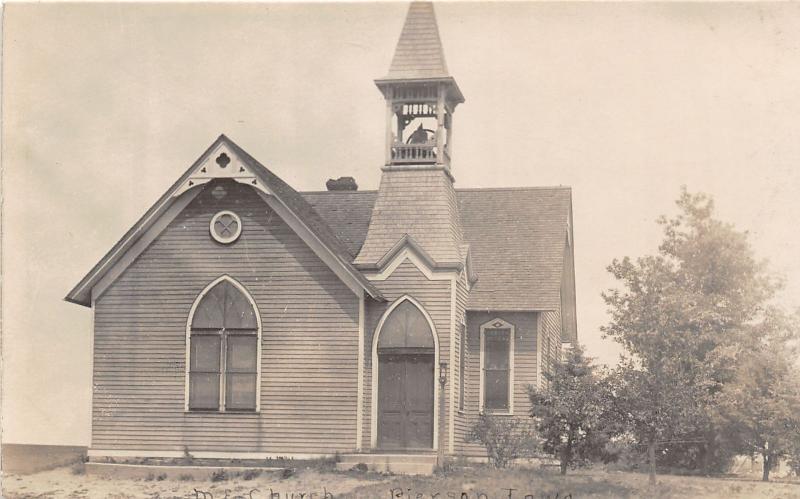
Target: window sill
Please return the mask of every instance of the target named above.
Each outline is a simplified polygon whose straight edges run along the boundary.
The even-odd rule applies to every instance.
[[[511,411],[507,411],[509,410],[504,411],[488,410],[481,410],[480,413],[481,415],[502,416],[512,416],[515,414]]]

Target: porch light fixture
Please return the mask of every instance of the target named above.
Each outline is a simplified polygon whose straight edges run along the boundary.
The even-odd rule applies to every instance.
[[[439,381],[442,386],[446,385],[447,377],[448,363],[445,361],[441,362],[440,361]]]

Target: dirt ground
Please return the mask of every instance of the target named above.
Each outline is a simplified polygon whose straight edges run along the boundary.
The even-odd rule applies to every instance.
[[[111,479],[82,474],[74,474],[70,467],[28,475],[4,475],[3,480],[3,497],[10,499],[33,498],[97,498],[124,499],[135,498],[164,499],[382,499],[476,499],[681,498],[743,499],[756,498],[783,499],[800,498],[800,483],[778,482],[764,483],[752,480],[672,476],[659,476],[658,490],[652,491],[647,484],[647,475],[619,472],[585,471],[562,477],[553,471],[525,470],[496,471],[481,467],[463,469],[444,475],[425,477],[392,476],[373,474],[322,472],[309,469],[298,471],[296,475],[285,479],[261,476],[246,481],[240,477],[219,482],[146,479]]]
[[[286,499],[323,499],[326,493],[331,497],[340,498],[360,486],[368,486],[381,479],[380,475],[372,476],[352,476],[342,473],[333,473],[304,470],[289,478],[283,479],[272,476],[261,476],[248,480],[240,477],[218,482],[208,481],[143,479],[114,479],[84,474],[75,474],[70,466],[28,475],[3,475],[2,497],[8,499],[51,498],[130,499],[136,498],[161,499]]]

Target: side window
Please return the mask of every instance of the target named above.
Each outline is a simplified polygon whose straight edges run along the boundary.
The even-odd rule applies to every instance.
[[[486,412],[505,413],[513,413],[513,358],[514,326],[500,319],[496,319],[481,326],[481,409]]]
[[[545,327],[544,334],[543,357],[543,365],[546,373],[552,373],[551,355],[550,340],[550,332],[548,327]]]

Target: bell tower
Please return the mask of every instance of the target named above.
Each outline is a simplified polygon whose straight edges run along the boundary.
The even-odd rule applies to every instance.
[[[456,107],[464,98],[454,79],[448,72],[432,2],[413,1],[410,5],[387,76],[374,81],[386,99],[386,145],[380,185],[364,243],[355,260],[356,266],[363,270],[378,269],[401,247],[409,243],[429,260],[428,265],[437,270],[450,271],[463,268],[466,256],[451,165],[452,151],[452,116]]]
[[[469,245],[465,242],[451,166],[452,154],[452,117],[456,106],[465,99],[447,69],[432,2],[413,1],[410,5],[388,74],[375,82],[386,100],[386,144],[380,184],[374,203],[365,240],[353,263],[383,294],[386,299],[398,303],[413,299],[421,311],[433,311],[429,325],[434,338],[432,377],[409,368],[406,372],[420,374],[419,380],[403,386],[435,386],[428,403],[425,395],[418,397],[431,411],[432,435],[426,433],[422,446],[452,454],[455,448],[455,390],[458,368],[455,345],[461,332],[459,324],[465,323],[463,306],[468,294]],[[393,441],[392,424],[381,424],[380,405],[380,338],[375,344],[373,363],[367,368],[372,369],[370,447],[375,448],[383,441]],[[386,311],[386,304],[366,302],[367,317],[379,318]],[[377,323],[367,322],[364,327],[368,343],[379,331]],[[421,431],[426,427],[406,422],[403,428],[418,427]]]
[[[432,2],[413,2],[410,6],[388,74],[375,82],[386,100],[386,133],[385,166],[389,168],[417,165],[435,165],[449,171],[452,154],[452,117],[457,105],[465,100],[455,80],[448,72]]]

